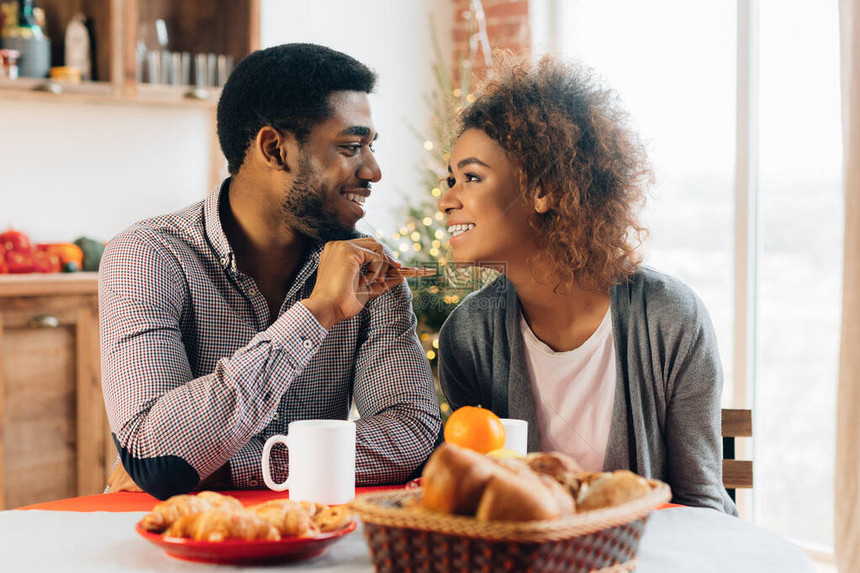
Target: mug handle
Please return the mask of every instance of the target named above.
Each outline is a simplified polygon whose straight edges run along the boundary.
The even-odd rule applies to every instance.
[[[289,442],[288,435],[273,435],[265,443],[262,453],[262,472],[264,481],[267,487],[274,491],[283,491],[289,489],[289,476],[284,482],[280,483],[275,482],[271,477],[270,458],[271,449],[276,443],[280,443],[289,449]]]

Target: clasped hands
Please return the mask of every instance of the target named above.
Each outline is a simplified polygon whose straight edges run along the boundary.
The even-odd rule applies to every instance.
[[[321,253],[315,286],[309,298],[302,300],[302,304],[310,310],[324,328],[329,329],[338,322],[351,318],[360,312],[367,302],[386,292],[404,280],[403,275],[397,270],[403,268],[401,263],[386,255],[381,244],[371,237],[342,241],[329,241]]]

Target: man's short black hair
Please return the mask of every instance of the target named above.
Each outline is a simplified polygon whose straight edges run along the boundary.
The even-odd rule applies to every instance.
[[[240,61],[224,86],[217,108],[217,131],[221,148],[227,160],[230,174],[236,175],[243,162],[248,147],[262,127],[269,125],[292,132],[300,142],[304,142],[315,125],[330,116],[328,97],[334,91],[349,91],[372,92],[376,81],[375,72],[348,55],[320,45],[301,43],[291,43],[255,51]]]

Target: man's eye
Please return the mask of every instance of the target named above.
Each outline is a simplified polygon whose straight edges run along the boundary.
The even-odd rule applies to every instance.
[[[359,143],[355,143],[357,144],[348,144],[341,146],[345,149],[354,154],[359,152],[361,148],[361,144]]]

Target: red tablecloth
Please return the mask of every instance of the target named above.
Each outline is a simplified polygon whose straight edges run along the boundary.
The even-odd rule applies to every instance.
[[[18,508],[28,510],[42,510],[84,512],[102,511],[115,512],[150,511],[159,500],[148,494],[132,492],[116,492],[110,493],[63,499],[26,506]],[[272,499],[288,497],[288,492],[276,492],[268,490],[232,490],[220,492],[237,498],[245,505],[253,505]],[[362,487],[356,487],[356,494],[393,489],[401,489],[402,485],[392,486]]]

